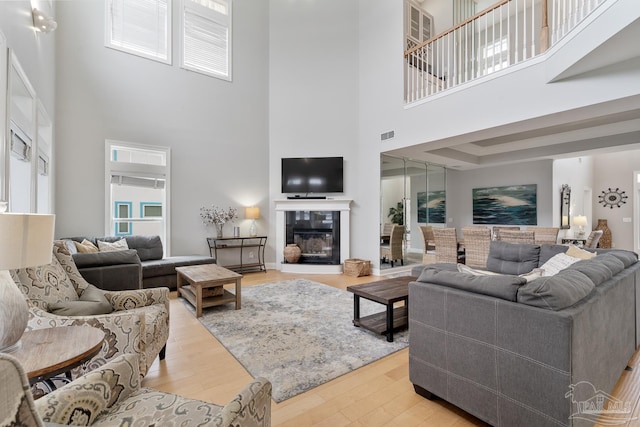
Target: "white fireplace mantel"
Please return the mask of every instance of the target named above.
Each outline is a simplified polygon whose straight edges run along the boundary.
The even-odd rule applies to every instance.
[[[344,260],[349,259],[349,252],[350,244],[349,240],[350,232],[350,205],[353,200],[345,199],[291,199],[275,200],[276,216],[276,267],[283,272],[317,274],[337,274],[342,273]],[[293,264],[283,263],[283,251],[285,247],[286,237],[286,217],[285,212],[290,211],[340,211],[340,265]]]

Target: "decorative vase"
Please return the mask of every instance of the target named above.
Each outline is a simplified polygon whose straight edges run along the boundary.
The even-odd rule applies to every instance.
[[[284,257],[288,264],[289,263],[297,263],[300,258],[301,254],[301,250],[298,246],[297,244],[288,244],[284,249],[283,254],[284,252]]]
[[[223,236],[223,231],[224,223],[217,223],[219,224],[215,224],[217,234],[217,238],[222,238]]]
[[[599,248],[612,248],[612,238],[611,231],[608,226],[606,219],[599,219],[595,230],[602,230],[603,232],[598,243]]]

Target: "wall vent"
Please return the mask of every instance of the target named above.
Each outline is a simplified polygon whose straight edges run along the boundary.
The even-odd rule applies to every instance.
[[[382,141],[393,138],[394,136],[394,132],[393,130],[381,134],[381,139]]]

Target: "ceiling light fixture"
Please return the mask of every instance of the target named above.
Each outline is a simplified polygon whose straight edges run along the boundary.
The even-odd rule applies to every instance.
[[[33,24],[36,29],[44,33],[48,33],[54,31],[57,27],[57,23],[53,17],[47,15],[42,11],[36,8],[32,9]]]

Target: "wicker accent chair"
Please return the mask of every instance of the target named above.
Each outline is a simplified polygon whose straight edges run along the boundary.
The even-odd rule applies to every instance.
[[[157,356],[164,359],[169,332],[169,288],[156,288],[120,291],[104,291],[86,282],[78,271],[71,255],[62,241],[54,241],[52,263],[41,266],[11,271],[12,278],[24,295],[29,307],[29,319],[27,330],[66,326],[90,325],[105,332],[105,339],[99,353],[87,362],[72,370],[73,379],[103,365],[120,354],[132,353],[138,355],[136,359],[139,363],[138,371],[143,377]]]
[[[15,357],[0,353],[0,395],[6,398],[0,399],[0,420],[9,421],[8,425],[17,425],[29,427],[40,427],[46,425],[79,425],[102,426],[137,425],[154,426],[182,426],[186,427],[208,425],[223,427],[239,426],[264,427],[271,425],[271,383],[263,378],[256,378],[223,407],[218,405],[147,388],[142,388],[137,356],[132,354],[120,355],[103,366],[48,394],[34,402],[24,370]]]
[[[398,225],[394,224],[392,227],[388,244],[381,244],[380,249],[380,255],[382,260],[389,260],[391,267],[394,267],[394,260],[400,260],[402,265],[404,265],[403,252],[403,243],[405,227],[402,225]]]
[[[457,263],[464,263],[465,255],[458,248],[458,244],[456,230],[455,228],[441,228],[437,227],[433,229],[435,245],[436,262]]]
[[[549,244],[557,244],[559,229],[558,227],[527,227],[524,231],[534,231],[534,243],[538,245]]]
[[[530,231],[501,230],[499,236],[499,240],[504,242],[524,244],[535,244],[535,235],[534,231],[528,230]]]
[[[584,247],[587,248],[597,248],[600,239],[603,234],[603,230],[593,230],[589,235],[586,240]]]
[[[500,240],[499,236],[501,231],[503,230],[520,231],[520,227],[518,226],[493,226],[492,229],[493,235],[493,239],[496,240]]]
[[[433,230],[433,226],[420,226],[423,246],[423,253],[427,253],[429,251],[435,251],[435,244]]]
[[[491,241],[491,231],[489,228],[469,227],[462,228],[462,233],[464,241],[465,253],[465,262],[467,266],[485,268],[489,252]]]

